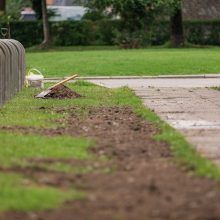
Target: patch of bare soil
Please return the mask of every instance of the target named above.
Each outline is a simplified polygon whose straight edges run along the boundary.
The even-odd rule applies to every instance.
[[[18,167],[16,172],[21,172],[29,176],[38,183],[44,185],[50,185],[63,188],[68,188],[73,186],[78,189],[86,192],[88,196],[84,199],[76,201],[68,201],[59,208],[47,211],[26,213],[10,212],[0,215],[0,220],[29,220],[33,219],[42,220],[112,220],[114,219],[123,220],[220,220],[220,184],[205,178],[202,178],[190,175],[175,165],[167,143],[156,141],[152,139],[153,135],[160,132],[149,123],[134,114],[130,108],[118,107],[111,108],[105,108],[91,109],[87,118],[79,119],[74,112],[74,109],[71,109],[67,127],[54,129],[15,128],[7,127],[1,129],[30,133],[34,132],[39,134],[54,135],[61,135],[65,134],[77,136],[93,137],[97,142],[97,146],[90,150],[98,157],[103,155],[112,159],[108,162],[102,162],[101,160],[85,162],[84,165],[101,166],[106,165],[114,168],[114,172],[109,174],[102,172],[79,174],[74,174],[33,169],[19,171]],[[36,159],[32,158],[32,163],[53,163],[55,159]],[[66,160],[66,163],[77,164],[82,162],[72,160]]]
[[[63,99],[70,99],[77,98],[81,97],[81,95],[72,90],[66,86],[65,85],[61,85],[51,89],[51,92],[46,95],[45,98]]]

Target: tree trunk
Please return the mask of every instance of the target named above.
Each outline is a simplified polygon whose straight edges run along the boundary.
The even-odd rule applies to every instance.
[[[5,13],[6,7],[6,0],[0,0],[0,11],[1,13]]]
[[[182,47],[184,44],[184,38],[183,23],[182,14],[182,10],[180,7],[178,10],[177,8],[175,12],[171,17],[171,46],[174,47]]]
[[[44,39],[40,46],[43,49],[48,48],[50,44],[50,37],[49,26],[48,17],[47,13],[46,0],[42,0],[42,9],[43,25],[43,31]]]

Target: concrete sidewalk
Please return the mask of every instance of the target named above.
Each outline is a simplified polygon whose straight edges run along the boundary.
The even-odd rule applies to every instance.
[[[115,88],[123,86],[127,86],[134,89],[137,88],[141,88],[156,87],[160,88],[161,87],[166,87],[170,88],[171,87],[192,88],[196,88],[200,87],[202,88],[207,87],[220,86],[220,77],[216,78],[210,78],[212,77],[208,78],[146,78],[148,79],[142,78],[143,79],[135,78],[131,78],[119,79],[115,78],[101,79],[89,79],[88,81],[92,82],[96,84],[111,88]]]
[[[154,88],[148,88],[144,89],[140,88],[135,90],[136,94],[142,98],[145,105],[159,115],[162,119],[182,133],[190,143],[192,143],[199,152],[206,157],[212,160],[220,167],[220,91],[217,91],[205,88],[162,88],[158,89]]]
[[[220,77],[208,78],[157,78],[139,79],[135,78],[131,79],[90,79],[88,81],[110,88],[114,88],[123,86],[127,86],[134,90],[137,95],[141,97],[145,106],[150,109],[155,111],[161,118],[184,135],[189,142],[203,155],[211,160],[220,167],[220,91],[209,89],[206,87],[220,86]]]

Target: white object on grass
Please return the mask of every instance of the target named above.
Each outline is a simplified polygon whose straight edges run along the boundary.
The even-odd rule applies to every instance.
[[[33,68],[34,69],[30,69],[26,77],[26,85],[29,87],[36,87],[43,88],[44,86],[44,82],[43,84],[44,77],[41,72],[37,69]]]

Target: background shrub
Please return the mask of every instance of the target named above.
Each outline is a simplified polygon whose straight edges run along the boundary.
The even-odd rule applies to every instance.
[[[204,45],[220,45],[220,21],[194,21],[190,22],[185,22],[184,27],[185,25],[185,34],[186,38],[189,43]]]
[[[118,45],[125,48],[135,48],[150,45],[161,45],[165,43],[169,40],[169,23],[166,21],[157,22],[154,26],[146,30],[137,30],[133,32],[127,31],[122,31],[122,26],[120,20],[110,20],[105,19],[94,21],[88,20],[74,21],[52,22],[50,24],[52,40],[52,44],[56,46],[92,45]],[[188,21],[184,22],[185,36],[189,43],[203,45],[220,45],[220,21]],[[42,23],[38,21],[31,22],[23,21],[18,21],[10,23],[12,38],[19,40],[26,48],[41,43],[43,39],[42,32]],[[7,27],[6,23],[1,22],[0,27]]]

